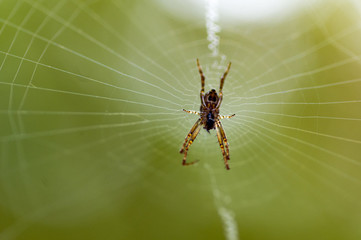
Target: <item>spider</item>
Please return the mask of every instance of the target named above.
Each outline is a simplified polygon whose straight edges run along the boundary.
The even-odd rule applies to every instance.
[[[205,94],[204,92],[205,78],[204,74],[197,58],[197,65],[201,78],[201,87],[200,96],[201,104],[199,112],[195,111],[190,111],[183,109],[184,111],[191,114],[195,114],[200,116],[191,129],[186,137],[183,145],[180,151],[181,154],[184,153],[183,162],[182,161],[183,166],[192,165],[198,161],[188,162],[186,161],[188,150],[191,144],[193,143],[202,127],[208,131],[212,129],[216,129],[217,136],[218,140],[222,153],[226,169],[229,170],[230,168],[228,162],[230,159],[229,150],[229,146],[224,129],[223,128],[220,120],[226,118],[230,118],[236,115],[225,116],[219,115],[219,110],[223,97],[222,89],[224,84],[225,79],[229,71],[231,66],[231,62],[229,63],[227,68],[220,80],[219,97],[215,89],[212,89]]]

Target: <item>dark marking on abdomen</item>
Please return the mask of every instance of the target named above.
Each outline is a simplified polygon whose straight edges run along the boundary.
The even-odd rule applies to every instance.
[[[207,118],[207,119],[205,128],[208,132],[209,130],[214,128],[215,121],[214,119],[214,115],[212,113],[208,113]]]

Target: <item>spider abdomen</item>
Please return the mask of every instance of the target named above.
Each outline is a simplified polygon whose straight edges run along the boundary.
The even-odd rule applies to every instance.
[[[208,131],[211,129],[214,129],[215,121],[214,115],[210,112],[207,114],[205,126],[204,128]]]

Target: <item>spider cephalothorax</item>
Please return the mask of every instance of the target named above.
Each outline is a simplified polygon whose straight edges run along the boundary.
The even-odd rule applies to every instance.
[[[225,165],[227,170],[229,170],[228,160],[230,159],[229,153],[229,149],[227,139],[221,123],[220,119],[226,118],[230,118],[234,116],[234,114],[230,116],[223,116],[219,115],[219,110],[223,97],[222,91],[225,79],[230,69],[231,63],[229,63],[227,68],[225,72],[221,78],[220,83],[219,96],[214,88],[205,94],[204,93],[205,78],[201,67],[197,58],[197,64],[199,72],[201,76],[201,90],[200,95],[201,101],[200,112],[190,111],[183,109],[185,112],[199,115],[200,117],[193,126],[185,139],[182,149],[181,148],[180,153],[184,152],[183,165],[190,165],[196,162],[186,162],[187,153],[190,145],[191,145],[197,136],[202,126],[208,131],[212,129],[216,129],[218,141],[223,155]]]

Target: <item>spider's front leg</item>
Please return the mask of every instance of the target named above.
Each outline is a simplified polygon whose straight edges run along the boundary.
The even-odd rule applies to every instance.
[[[201,77],[201,90],[200,95],[202,99],[202,96],[204,96],[204,91],[205,81],[205,77],[203,73],[202,69],[199,63],[199,59],[197,57],[197,65],[199,72],[199,73]]]

